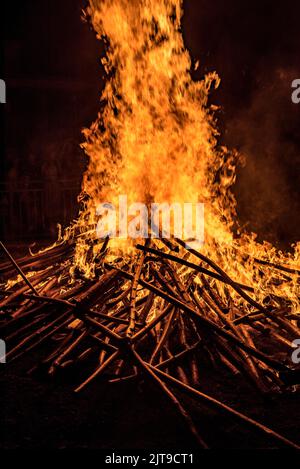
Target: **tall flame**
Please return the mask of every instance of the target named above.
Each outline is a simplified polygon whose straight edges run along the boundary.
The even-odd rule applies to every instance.
[[[233,228],[236,223],[235,200],[230,188],[235,180],[235,171],[238,155],[218,146],[216,125],[213,115],[213,108],[208,106],[208,95],[212,86],[218,86],[220,80],[216,74],[210,74],[201,81],[193,81],[191,75],[192,62],[183,42],[181,28],[182,0],[89,0],[88,14],[99,38],[107,41],[107,54],[103,62],[108,78],[102,96],[101,111],[90,129],[84,130],[86,141],[83,146],[89,158],[89,164],[83,180],[84,205],[76,225],[82,232],[77,243],[75,265],[86,272],[87,276],[93,274],[93,262],[101,246],[97,242],[94,228],[97,222],[96,208],[99,203],[106,202],[116,203],[119,194],[126,194],[129,202],[176,202],[205,203],[205,241],[203,252],[216,262],[236,280],[257,287],[257,297],[262,300],[270,292],[283,296],[293,303],[294,311],[299,307],[299,285],[296,277],[288,284],[276,281],[278,275],[282,281],[281,272],[263,276],[254,258],[260,258],[275,262],[299,264],[300,249],[298,244],[292,254],[277,253],[275,248],[267,243],[258,244],[253,234],[234,234]],[[219,285],[220,295],[226,295],[226,291]]]

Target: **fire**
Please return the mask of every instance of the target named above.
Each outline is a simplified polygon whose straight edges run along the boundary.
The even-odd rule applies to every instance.
[[[82,189],[84,204],[77,221],[70,232],[80,231],[77,241],[74,265],[88,277],[94,274],[94,264],[102,244],[96,237],[97,205],[104,202],[116,203],[118,196],[127,194],[128,203],[139,202],[148,204],[153,201],[173,203],[194,203],[201,202],[205,204],[205,243],[201,252],[217,264],[235,281],[255,287],[255,294],[250,293],[256,301],[263,302],[271,294],[280,300],[283,308],[287,302],[295,313],[299,309],[299,285],[297,272],[285,272],[264,267],[264,275],[257,259],[277,264],[288,265],[295,269],[299,265],[300,245],[295,246],[293,254],[278,252],[268,243],[257,243],[254,234],[241,233],[236,220],[236,202],[231,190],[236,176],[236,166],[240,155],[219,147],[217,141],[218,133],[212,107],[208,106],[208,96],[212,86],[219,86],[219,77],[213,72],[200,81],[193,81],[191,76],[192,62],[189,54],[184,45],[181,29],[182,0],[89,0],[88,15],[99,38],[107,41],[107,54],[102,61],[108,76],[101,100],[101,111],[90,129],[84,130],[85,140],[83,147],[89,158],[89,164],[83,179]],[[216,282],[219,295],[227,301],[226,287]],[[114,245],[125,253],[129,249],[118,241]],[[238,294],[234,293],[235,302],[243,302]],[[191,254],[193,262],[198,260]]]

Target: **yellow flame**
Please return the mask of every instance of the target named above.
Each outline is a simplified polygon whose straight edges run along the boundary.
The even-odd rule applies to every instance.
[[[213,115],[213,109],[208,106],[208,96],[211,86],[219,86],[219,77],[213,72],[200,81],[193,81],[191,75],[192,60],[184,46],[181,28],[182,0],[89,0],[88,14],[99,38],[107,40],[107,54],[103,61],[108,77],[102,96],[102,109],[92,127],[84,131],[86,140],[83,147],[89,158],[89,164],[82,183],[83,194],[88,196],[75,226],[82,234],[77,241],[75,264],[88,276],[93,275],[93,261],[101,246],[96,239],[95,226],[97,222],[96,208],[99,203],[106,202],[116,203],[119,195],[126,194],[129,202],[205,203],[205,243],[203,251],[237,281],[256,286],[258,299],[262,299],[269,291],[292,301],[295,311],[299,305],[299,285],[296,277],[291,274],[292,282],[288,283],[282,282],[282,274],[278,271],[270,271],[270,275],[261,276],[255,257],[286,264],[299,265],[300,247],[296,246],[294,254],[277,253],[275,248],[267,243],[258,244],[253,234],[234,235],[233,226],[236,222],[235,199],[230,189],[235,179],[238,154],[217,146],[217,130]],[[225,291],[219,286],[220,294],[225,296]]]

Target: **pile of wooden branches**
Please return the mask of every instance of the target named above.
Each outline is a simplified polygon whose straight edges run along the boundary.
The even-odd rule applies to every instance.
[[[174,405],[200,445],[206,447],[205,439],[199,432],[177,393],[184,393],[215,411],[224,413],[243,424],[262,432],[281,446],[300,447],[277,433],[201,391],[200,373],[209,367],[213,370],[223,369],[250,382],[260,393],[285,392],[297,383],[298,370],[291,369],[291,343],[299,334],[299,319],[290,314],[288,308],[275,311],[256,302],[251,295],[252,288],[233,281],[222,269],[209,259],[196,251],[187,251],[183,242],[176,239],[159,248],[155,241],[136,246],[136,255],[131,262],[108,262],[106,258],[108,239],[100,252],[94,281],[79,276],[71,281],[69,273],[74,249],[72,242],[54,247],[39,254],[15,260],[1,242],[0,246],[7,259],[0,265],[1,276],[0,303],[0,335],[7,343],[7,363],[18,359],[38,348],[44,353],[37,366],[52,375],[74,369],[78,371],[76,392],[81,392],[90,382],[99,380],[101,375],[110,382],[144,379],[152,380]],[[218,281],[224,283],[228,291],[235,291],[249,306],[248,310],[239,307],[229,298],[227,304],[221,299],[215,286]],[[273,269],[283,269],[279,266],[272,265]]]

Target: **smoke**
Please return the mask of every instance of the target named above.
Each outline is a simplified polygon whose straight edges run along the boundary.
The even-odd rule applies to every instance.
[[[245,157],[245,166],[239,169],[235,189],[238,205],[238,213],[240,221],[248,230],[256,232],[260,239],[266,239],[284,248],[300,238],[299,218],[300,192],[299,178],[300,138],[300,105],[293,104],[291,98],[292,91],[291,86],[293,80],[300,77],[300,43],[299,24],[300,4],[292,0],[274,2],[270,0],[258,0],[246,1],[234,0],[209,2],[205,0],[185,0],[185,14],[183,20],[185,42],[195,61],[199,58],[200,66],[194,77],[215,70],[221,78],[221,86],[211,97],[211,101],[220,106],[219,119],[223,143],[230,148],[237,148]]]
[[[298,220],[300,211],[299,189],[300,177],[299,171],[300,163],[300,131],[298,123],[299,109],[291,102],[291,83],[297,74],[297,70],[268,67],[260,71],[258,75],[256,87],[253,91],[251,101],[248,107],[240,110],[228,123],[226,139],[235,144],[239,151],[245,155],[246,161],[245,167],[239,170],[235,189],[239,202],[238,211],[242,223],[247,224],[248,228],[258,233],[262,237],[283,246],[288,242],[300,239],[300,232]]]

